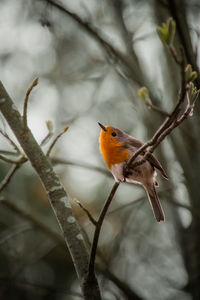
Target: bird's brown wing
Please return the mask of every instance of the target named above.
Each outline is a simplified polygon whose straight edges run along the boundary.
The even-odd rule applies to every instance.
[[[167,175],[162,166],[155,156],[152,154],[148,157],[148,160],[151,164],[153,166],[159,170],[164,178],[168,179],[168,175]]]
[[[152,154],[151,153],[147,160],[149,161],[151,165],[159,170],[164,178],[168,179],[168,177],[162,166],[155,156]],[[129,147],[141,148],[140,147],[144,144],[139,140],[130,136],[129,137],[129,143],[128,141]],[[144,150],[143,155],[145,154],[146,150]]]
[[[129,145],[127,146],[138,148],[140,148],[143,144],[141,141],[131,136],[128,136],[128,143],[127,141],[125,142]]]

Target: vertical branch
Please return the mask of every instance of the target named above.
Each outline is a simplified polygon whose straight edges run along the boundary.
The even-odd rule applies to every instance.
[[[115,184],[114,184],[107,200],[106,201],[104,206],[100,214],[98,221],[97,221],[94,235],[93,239],[92,246],[90,254],[90,258],[88,272],[88,278],[91,279],[95,277],[94,272],[95,260],[98,242],[101,229],[103,221],[105,217],[106,213],[113,198],[120,184],[120,182],[115,182]]]

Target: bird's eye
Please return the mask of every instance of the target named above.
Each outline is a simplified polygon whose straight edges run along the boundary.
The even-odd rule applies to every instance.
[[[114,132],[112,132],[112,136],[115,137],[116,135],[116,133]]]

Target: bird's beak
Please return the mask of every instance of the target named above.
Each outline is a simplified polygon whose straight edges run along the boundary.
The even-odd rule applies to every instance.
[[[101,123],[98,122],[99,126],[106,132],[107,132],[106,127],[105,129],[105,125],[104,127]]]

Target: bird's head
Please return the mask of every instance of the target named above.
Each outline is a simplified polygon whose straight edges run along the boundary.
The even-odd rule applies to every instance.
[[[98,123],[101,128],[102,129],[100,133],[99,140],[100,144],[102,143],[106,144],[107,143],[110,145],[123,145],[127,138],[127,134],[120,130],[120,129],[110,126],[105,126],[100,123]]]
[[[100,150],[109,168],[112,164],[119,163],[126,160],[128,156],[127,150],[123,147],[127,139],[127,134],[120,130],[120,129],[110,126],[105,126],[100,123],[98,123],[102,130],[101,130],[99,138]]]

